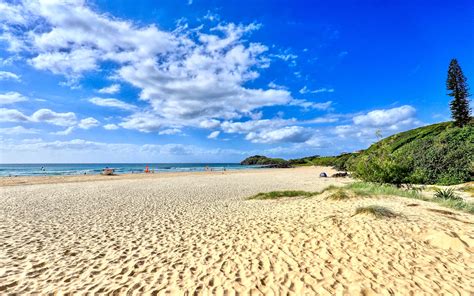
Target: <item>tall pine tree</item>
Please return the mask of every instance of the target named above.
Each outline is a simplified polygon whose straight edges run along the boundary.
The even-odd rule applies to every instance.
[[[446,85],[449,92],[448,95],[454,98],[453,99],[450,104],[450,107],[455,125],[461,127],[469,123],[471,119],[470,115],[469,100],[469,89],[466,80],[467,80],[462,71],[456,59],[452,59],[450,63],[448,71],[448,75]]]

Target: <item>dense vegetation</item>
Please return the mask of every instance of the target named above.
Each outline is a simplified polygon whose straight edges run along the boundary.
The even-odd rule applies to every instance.
[[[467,125],[461,128],[456,127],[451,123],[440,123],[408,131],[394,135],[376,143],[355,158],[349,159],[345,165],[358,177],[364,180],[373,182],[398,184],[409,183],[436,184],[448,185],[471,181],[474,179],[474,125]]]
[[[289,162],[290,164],[298,166],[307,166],[311,165],[324,166],[332,166],[339,170],[344,171],[348,171],[349,169],[347,166],[349,160],[355,158],[359,153],[344,153],[338,156],[326,156],[322,157],[317,155],[313,156],[296,159],[290,159]]]
[[[247,158],[243,160],[240,164],[243,165],[259,165],[271,167],[289,167],[291,166],[288,161],[285,160],[280,158],[270,158],[263,156],[259,155],[255,155]]]
[[[356,177],[369,182],[396,184],[397,185],[409,183],[450,185],[474,180],[474,127],[472,123],[462,127],[456,127],[451,121],[422,127],[393,135],[374,144],[367,149],[358,153],[345,153],[338,156],[331,156],[327,157],[313,156],[287,161],[293,165],[317,165],[332,166],[340,170],[351,171]]]

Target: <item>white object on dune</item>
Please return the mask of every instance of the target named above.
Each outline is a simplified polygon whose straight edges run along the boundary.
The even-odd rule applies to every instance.
[[[104,175],[113,175],[114,171],[114,169],[112,168],[105,168],[103,169],[101,174]]]

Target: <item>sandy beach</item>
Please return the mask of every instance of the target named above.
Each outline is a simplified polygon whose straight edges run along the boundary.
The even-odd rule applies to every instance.
[[[304,168],[195,173],[182,173],[109,177],[95,176],[20,178],[3,178],[0,182],[0,294],[60,294],[107,293],[119,295],[163,294],[172,295],[461,295],[474,295],[474,216],[441,207],[433,203],[399,197],[355,198],[350,201],[330,201],[321,196],[309,198],[286,198],[278,200],[246,200],[250,195],[275,190],[320,190],[330,185],[343,185],[353,180],[345,178],[319,178],[320,171],[333,172],[330,168],[302,167]],[[394,218],[379,219],[364,215],[353,215],[358,205],[383,205],[400,215]],[[435,211],[448,209],[451,214]]]

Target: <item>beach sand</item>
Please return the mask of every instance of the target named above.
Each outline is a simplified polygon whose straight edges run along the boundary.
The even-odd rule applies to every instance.
[[[306,168],[195,173],[191,174],[162,174],[109,177],[89,176],[54,178],[1,179],[0,198],[0,294],[92,293],[194,295],[281,295],[474,295],[474,216],[426,202],[396,197],[359,198],[348,201],[329,201],[320,196],[311,198],[288,198],[277,200],[245,200],[256,193],[282,189],[319,190],[332,184],[341,185],[352,181],[348,179],[318,178],[322,170],[332,172],[329,168]],[[388,207],[400,215],[395,218],[378,219],[363,215],[353,215],[357,206],[373,204]],[[453,215],[433,210],[449,210]]]

